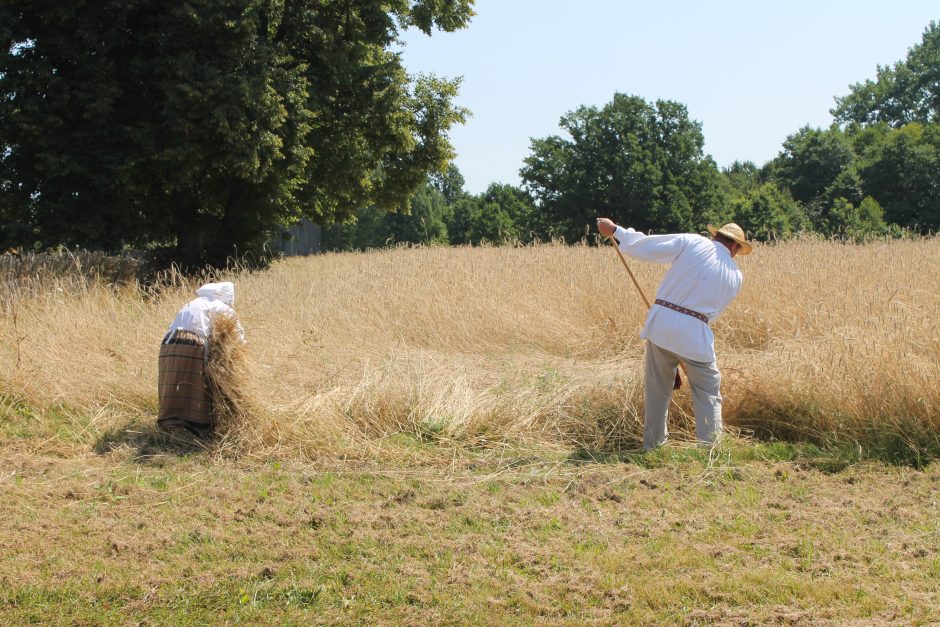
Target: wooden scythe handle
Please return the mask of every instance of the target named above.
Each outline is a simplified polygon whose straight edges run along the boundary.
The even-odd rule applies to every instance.
[[[651,305],[643,290],[629,266],[622,252],[620,251],[619,246],[613,235],[609,235],[609,239],[612,245],[615,249],[623,265],[646,306],[647,310],[651,309]],[[677,369],[674,385],[674,389],[680,389],[682,381],[679,371]],[[684,364],[681,360],[679,364],[683,372],[687,372]]]

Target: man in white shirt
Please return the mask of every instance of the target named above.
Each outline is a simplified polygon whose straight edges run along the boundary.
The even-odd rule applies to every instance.
[[[693,396],[697,439],[703,443],[714,443],[722,432],[720,377],[715,355],[713,334],[709,325],[720,315],[741,289],[743,277],[732,257],[750,254],[752,248],[740,227],[731,222],[718,229],[708,225],[713,240],[695,234],[647,235],[617,225],[607,218],[597,218],[598,230],[602,235],[615,238],[624,254],[649,262],[671,264],[658,289],[640,337],[647,340],[644,369],[645,393],[644,449],[648,450],[666,443],[668,408],[679,363],[685,364],[686,374]]]

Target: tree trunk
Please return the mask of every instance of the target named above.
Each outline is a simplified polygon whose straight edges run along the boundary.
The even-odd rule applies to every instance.
[[[179,261],[185,269],[194,269],[199,267],[203,264],[204,242],[205,238],[203,229],[194,225],[190,225],[183,228],[178,236],[177,251],[177,257]]]

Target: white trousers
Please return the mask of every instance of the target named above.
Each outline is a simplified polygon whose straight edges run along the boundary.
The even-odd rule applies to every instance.
[[[644,450],[648,450],[665,443],[668,437],[667,418],[676,373],[680,360],[686,365],[687,382],[692,392],[694,412],[696,421],[696,436],[700,442],[709,444],[715,442],[721,434],[722,428],[720,385],[720,375],[716,361],[706,362],[688,360],[647,341],[645,357],[645,391]]]

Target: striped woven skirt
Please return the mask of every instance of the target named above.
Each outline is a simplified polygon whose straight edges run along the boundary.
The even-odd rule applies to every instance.
[[[158,426],[165,429],[177,427],[184,428],[199,436],[208,436],[212,430],[212,403],[206,373],[206,352],[205,341],[195,334],[184,331],[174,331],[166,337],[160,347],[158,370],[158,384],[159,412],[157,422]]]

